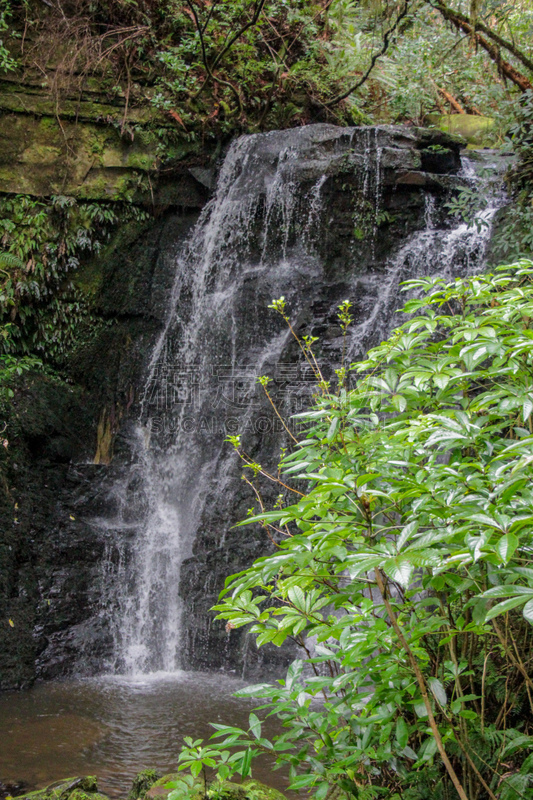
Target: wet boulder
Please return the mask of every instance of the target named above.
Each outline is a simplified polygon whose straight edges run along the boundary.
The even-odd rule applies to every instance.
[[[98,791],[97,780],[94,776],[86,776],[82,777],[70,778],[55,782],[44,788],[19,796],[25,800],[108,800],[107,796]]]

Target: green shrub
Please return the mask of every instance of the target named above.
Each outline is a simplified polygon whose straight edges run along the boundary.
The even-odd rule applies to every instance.
[[[251,713],[248,730],[215,724],[224,754],[221,762],[210,748],[208,760],[225,778],[231,770],[247,774],[254,756],[266,751],[291,769],[291,789],[312,791],[317,798],[330,797],[333,789],[357,797],[448,798],[516,798],[533,796],[533,682],[530,676],[533,604],[533,263],[524,261],[490,274],[455,280],[451,285],[438,278],[410,281],[406,288],[416,296],[404,306],[411,317],[363,361],[351,366],[359,380],[354,390],[345,389],[343,369],[335,392],[317,375],[320,391],[314,407],[299,416],[306,427],[304,436],[282,460],[283,477],[285,501],[240,523],[261,523],[277,543],[275,552],[228,579],[217,610],[230,629],[250,624],[258,645],[293,640],[302,647],[304,657],[292,664],[285,680],[248,688],[238,694],[264,698],[263,712],[277,716],[285,730],[271,740],[264,737],[258,714]],[[190,767],[196,758],[189,748],[181,768]],[[346,327],[350,308],[344,303],[340,310]],[[287,317],[283,298],[272,305]],[[309,346],[302,342],[307,357],[318,369]],[[252,464],[254,486],[261,468]]]

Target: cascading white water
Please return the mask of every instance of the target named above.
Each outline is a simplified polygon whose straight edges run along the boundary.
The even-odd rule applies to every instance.
[[[115,643],[115,669],[132,674],[175,670],[186,665],[182,661],[183,616],[179,574],[184,560],[190,557],[195,536],[206,515],[206,504],[225,497],[236,469],[234,456],[224,445],[225,435],[248,429],[255,444],[264,433],[257,425],[256,376],[274,370],[285,357],[290,336],[265,309],[272,297],[287,296],[296,314],[305,310],[310,291],[320,300],[320,286],[328,286],[320,244],[326,229],[335,225],[326,191],[332,176],[332,165],[350,157],[360,173],[354,187],[372,214],[369,258],[375,258],[384,183],[383,162],[385,152],[378,129],[364,130],[356,155],[357,130],[341,145],[329,146],[330,126],[315,126],[324,130],[310,141],[307,130],[242,137],[232,145],[222,166],[215,195],[203,212],[184,250],[176,259],[176,274],[164,327],[153,350],[132,442],[133,457],[126,481],[137,479],[141,510],[128,509],[120,481],[114,488],[118,501],[116,518],[106,521],[111,555],[107,564],[108,606],[113,608],[112,631]],[[400,281],[413,276],[437,273],[449,276],[481,268],[497,199],[484,212],[487,224],[478,228],[438,226],[435,195],[425,194],[425,226],[402,241],[378,272],[344,264],[345,277],[329,306],[348,298],[354,301],[356,316],[348,356],[355,358],[388,333],[393,323]],[[221,531],[217,547],[224,543],[225,531]],[[335,352],[335,341],[323,351]]]
[[[359,284],[358,293],[368,300],[362,304],[365,309],[362,321],[352,328],[347,356],[352,359],[363,357],[371,341],[375,343],[385,338],[394,326],[394,315],[405,299],[400,292],[400,283],[413,277],[436,275],[451,280],[455,277],[467,275],[483,269],[486,250],[491,236],[493,219],[503,200],[502,195],[495,195],[489,204],[478,216],[478,226],[461,222],[451,229],[435,228],[431,211],[425,211],[426,228],[412,235],[388,263],[381,278],[380,294],[376,300],[371,292],[365,293],[365,278]]]
[[[181,605],[179,594],[180,565],[191,554],[192,544],[209,485],[226,434],[234,433],[235,412],[229,416],[219,409],[221,399],[229,399],[242,424],[257,375],[262,373],[264,363],[276,361],[287,339],[286,331],[265,337],[259,319],[254,319],[246,341],[239,341],[236,317],[244,310],[238,307],[239,292],[248,273],[272,271],[272,287],[282,288],[288,238],[295,216],[304,213],[308,219],[305,235],[310,233],[316,220],[322,178],[305,197],[298,196],[298,185],[292,178],[291,162],[298,154],[289,147],[278,155],[274,171],[259,191],[249,192],[250,174],[254,176],[254,162],[262,160],[253,137],[244,137],[233,144],[223,164],[214,198],[205,209],[183,253],[177,259],[176,279],[172,292],[165,326],[154,348],[141,405],[141,418],[135,430],[134,461],[142,480],[147,509],[145,523],[137,536],[129,564],[124,558],[115,577],[117,610],[114,632],[119,668],[129,674],[174,670],[180,667]],[[281,253],[274,267],[268,264],[273,225],[281,236]],[[262,243],[259,264],[247,255],[251,237]],[[255,224],[261,202],[263,206],[258,232]]]

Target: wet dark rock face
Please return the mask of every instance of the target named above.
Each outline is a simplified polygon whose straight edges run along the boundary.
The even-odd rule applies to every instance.
[[[347,131],[315,125],[303,131],[274,134],[256,143],[248,154],[247,165],[253,164],[252,179],[267,186],[285,181],[285,192],[293,195],[296,211],[286,196],[270,212],[272,219],[267,252],[263,251],[261,271],[252,269],[259,259],[252,234],[248,260],[249,278],[235,281],[238,339],[254,343],[259,327],[265,340],[276,340],[285,324],[266,308],[272,297],[285,296],[296,331],[321,338],[315,347],[327,380],[341,361],[342,339],[337,317],[338,304],[348,297],[353,303],[354,322],[348,348],[350,359],[359,357],[384,338],[394,324],[395,311],[402,303],[399,283],[407,278],[437,273],[451,278],[482,266],[489,229],[479,235],[450,220],[443,205],[460,178],[459,145],[433,132],[384,127]],[[233,528],[257,504],[250,488],[241,479],[242,469],[228,444],[221,450],[211,478],[193,546],[193,555],[181,566],[181,594],[184,599],[183,642],[186,651],[185,663],[199,669],[225,669],[253,679],[270,674],[278,676],[292,652],[267,645],[259,650],[243,630],[227,630],[211,611],[227,576],[241,571],[244,565],[272,551],[272,544],[260,526]],[[298,347],[289,334],[277,352],[265,361],[259,373],[273,376],[270,392],[287,416],[304,408],[311,392]],[[291,445],[258,386],[243,435],[243,448],[251,458],[275,475],[280,447]],[[280,154],[290,152],[291,136],[300,136],[295,166],[291,162],[284,177]],[[279,489],[267,481],[261,481],[266,507],[274,503]],[[313,213],[318,217],[313,227],[306,224]]]
[[[72,385],[37,374],[21,379],[9,408],[6,427],[7,447],[0,447],[0,684],[0,690],[30,685],[35,678],[57,678],[80,670],[85,674],[97,673],[112,644],[104,620],[99,616],[102,560],[106,546],[97,529],[83,521],[83,510],[93,502],[100,481],[108,478],[110,466],[93,464],[102,412],[114,413],[114,434],[127,415],[144,367],[147,352],[161,326],[166,297],[173,278],[173,251],[198,216],[194,208],[188,213],[168,212],[144,231],[124,229],[98,263],[89,268],[101,272],[102,287],[99,308],[103,324],[91,342],[73,354],[69,364]],[[120,452],[120,440],[114,448]]]
[[[74,673],[93,674],[113,662],[113,638],[109,619],[122,611],[108,588],[135,551],[135,538],[147,517],[147,494],[131,442],[150,355],[162,330],[176,273],[177,255],[199,215],[194,209],[168,210],[142,231],[125,230],[95,268],[101,271],[100,313],[109,323],[70,360],[73,385],[57,385],[40,376],[22,382],[12,412],[15,422],[0,516],[0,687],[7,688]],[[235,158],[231,196],[248,208],[240,230],[214,232],[246,243],[245,253],[213,266],[204,291],[216,287],[222,263],[233,285],[231,298],[211,324],[227,346],[225,309],[230,307],[242,364],[252,365],[266,342],[275,337],[282,343],[262,365],[261,373],[283,366],[288,375],[278,374],[273,390],[285,411],[298,410],[310,390],[298,373],[295,392],[285,390],[301,367],[297,347],[288,337],[282,341],[282,324],[266,307],[274,296],[286,295],[298,331],[322,337],[318,353],[329,362],[338,359],[340,337],[335,308],[347,297],[353,301],[357,325],[365,324],[388,290],[392,293],[377,321],[359,335],[353,354],[376,343],[386,331],[397,303],[396,286],[410,268],[407,264],[390,280],[390,259],[413,234],[428,228],[428,208],[433,226],[447,227],[443,205],[460,167],[460,142],[438,131],[388,127],[348,129],[321,125],[248,138]],[[277,670],[287,655],[267,646],[258,655],[240,630],[227,633],[210,611],[226,578],[273,548],[261,529],[231,527],[255,504],[221,428],[195,439],[199,452],[208,453],[214,464],[203,487],[193,551],[182,565],[179,584],[183,602],[181,663],[189,668],[243,670],[247,676]],[[272,468],[284,438],[259,392],[243,439],[250,456]],[[178,298],[176,322],[168,348],[178,351],[194,290],[186,280]],[[114,516],[119,483],[131,526],[124,525],[119,548],[102,521]],[[163,452],[174,434],[154,427],[154,446]],[[206,411],[223,423],[236,415],[233,408]],[[275,488],[265,487],[267,501],[275,498]],[[92,463],[100,441],[100,464]],[[141,413],[152,418],[160,412],[154,409]],[[257,420],[271,420],[263,430]],[[209,341],[207,326],[200,341]]]
[[[234,277],[233,323],[238,332],[236,339],[249,345],[241,351],[240,364],[253,363],[261,351],[260,342],[273,341],[283,333],[284,323],[266,308],[273,297],[285,296],[298,333],[321,337],[316,347],[328,378],[340,363],[341,337],[336,308],[347,297],[353,302],[356,328],[351,355],[360,355],[386,335],[399,300],[398,282],[423,270],[435,271],[433,259],[405,259],[391,270],[392,261],[402,245],[429,226],[449,226],[442,205],[460,170],[459,144],[437,133],[386,127],[345,131],[327,126],[313,126],[302,131],[271,134],[251,144],[244,160],[247,172],[236,179],[236,197],[259,193],[258,206],[250,234],[250,220],[242,223],[245,258],[244,275]],[[270,673],[277,675],[291,654],[269,645],[258,650],[242,630],[228,631],[210,610],[227,577],[272,550],[272,544],[260,526],[233,529],[255,503],[251,489],[241,480],[241,468],[228,443],[220,449],[208,483],[191,556],[181,567],[180,593],[184,599],[183,629],[184,663],[197,669],[226,669],[253,678]],[[301,409],[311,393],[297,344],[288,335],[279,349],[268,356],[259,372],[274,376],[271,393],[287,414]],[[243,436],[244,451],[275,474],[280,445],[291,444],[257,386]],[[275,500],[278,488],[264,480],[262,488],[267,505]],[[219,409],[218,414],[232,422],[232,408]],[[264,218],[270,216],[271,224],[265,236]]]
[[[35,659],[39,649],[39,641],[34,638],[35,626],[48,608],[48,594],[43,594],[44,585],[49,584],[53,571],[62,567],[56,563],[58,543],[50,533],[55,524],[56,505],[67,478],[70,460],[77,454],[77,439],[87,421],[78,392],[43,378],[26,379],[16,392],[6,433],[10,437],[2,455],[2,474],[3,490],[0,502],[0,687],[5,688],[29,684],[35,676]],[[56,627],[62,624],[63,613],[58,609]]]

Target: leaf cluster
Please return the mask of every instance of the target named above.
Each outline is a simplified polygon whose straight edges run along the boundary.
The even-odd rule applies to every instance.
[[[3,251],[0,255],[0,323],[2,330],[0,341],[0,352],[13,356],[35,356],[44,357],[53,363],[59,363],[80,336],[91,324],[90,298],[76,286],[72,279],[82,260],[98,254],[117,223],[134,219],[141,222],[146,218],[146,213],[132,204],[77,202],[73,197],[55,196],[46,201],[23,195],[5,195],[0,201],[0,240]]]
[[[351,366],[358,380],[354,390],[322,388],[314,407],[299,416],[306,426],[305,436],[282,460],[283,480],[308,487],[295,501],[249,517],[241,525],[259,522],[277,534],[277,550],[228,580],[216,610],[232,629],[248,625],[258,644],[296,642],[304,654],[277,685],[252,686],[239,694],[263,698],[261,710],[280,719],[284,732],[270,740],[263,735],[260,717],[252,713],[248,730],[216,725],[221,750],[237,749],[235,769],[246,775],[250,765],[245,759],[266,751],[291,769],[291,789],[311,791],[322,800],[335,789],[351,796],[501,798],[531,797],[533,792],[533,683],[530,676],[533,609],[533,263],[524,261],[488,274],[447,282],[437,278],[410,281],[405,288],[415,295],[403,308],[410,318],[364,360]]]

